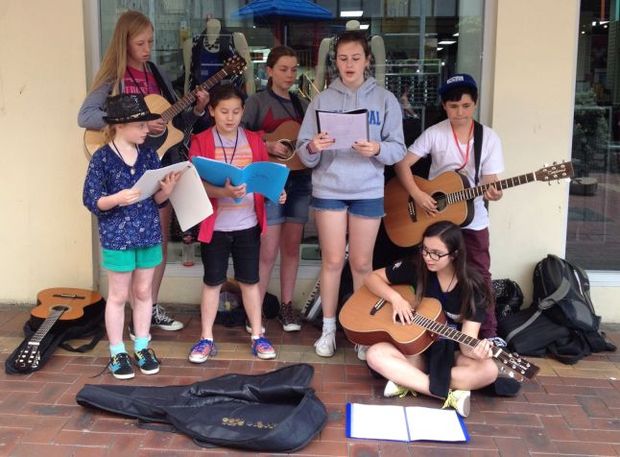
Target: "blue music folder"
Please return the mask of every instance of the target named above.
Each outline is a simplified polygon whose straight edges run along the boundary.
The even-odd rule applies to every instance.
[[[459,416],[455,410],[420,407],[407,407],[399,405],[371,405],[355,403],[347,403],[346,408],[346,437],[352,438],[399,441],[407,442],[418,441],[468,442],[470,437],[463,419]]]
[[[290,170],[284,165],[266,161],[258,162],[254,162],[242,168],[223,162],[203,157],[193,157],[192,162],[196,168],[201,179],[213,185],[223,187],[228,177],[234,186],[246,184],[248,193],[255,192],[260,193],[273,202],[277,202],[284,188]]]

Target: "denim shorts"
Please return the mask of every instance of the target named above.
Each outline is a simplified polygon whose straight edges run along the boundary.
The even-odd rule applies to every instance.
[[[259,279],[260,227],[257,225],[248,229],[228,232],[214,231],[211,243],[201,243],[201,254],[204,270],[203,282],[208,286],[216,286],[225,282],[227,273],[229,256],[232,255],[235,278],[238,282],[246,284],[257,284]]]
[[[352,215],[366,218],[379,219],[384,216],[384,198],[368,199],[347,200],[329,199],[325,199],[314,197],[312,199],[311,206],[314,210],[319,211],[329,210],[334,211],[347,211]]]
[[[284,188],[287,194],[286,202],[282,205],[268,200],[265,201],[266,207],[267,221],[268,225],[276,225],[288,222],[304,224],[308,221],[308,216],[311,197],[311,173],[303,172],[292,172],[289,176]]]
[[[146,269],[155,267],[161,263],[163,259],[162,248],[161,243],[157,245],[143,248],[138,248],[122,250],[116,250],[102,249],[102,263],[103,267],[110,271],[119,272],[129,272],[139,268]]]

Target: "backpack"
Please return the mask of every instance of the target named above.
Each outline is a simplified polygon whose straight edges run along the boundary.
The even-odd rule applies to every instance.
[[[533,302],[530,307],[500,319],[498,323],[498,332],[506,341],[510,349],[524,355],[542,356],[548,354],[565,364],[573,364],[593,352],[613,351],[617,348],[606,339],[604,333],[600,331],[600,317],[596,316],[589,292],[589,280],[584,270],[556,256],[550,254],[536,265],[533,277],[534,285]]]
[[[495,312],[498,321],[512,314],[519,312],[522,305],[524,297],[521,289],[518,283],[509,279],[498,279],[492,281],[493,290],[495,295]]]
[[[616,346],[607,341],[604,334],[600,330],[601,317],[596,315],[590,295],[590,286],[589,279],[584,269],[554,255],[549,254],[535,266],[533,279],[534,283],[533,303],[554,322],[580,333],[586,340],[592,352],[615,351]]]

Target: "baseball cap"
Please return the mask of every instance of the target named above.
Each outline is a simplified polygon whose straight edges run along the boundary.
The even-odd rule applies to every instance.
[[[439,95],[442,96],[452,89],[462,87],[467,87],[472,88],[477,90],[477,85],[474,79],[471,75],[464,73],[454,74],[443,83],[439,90]]]

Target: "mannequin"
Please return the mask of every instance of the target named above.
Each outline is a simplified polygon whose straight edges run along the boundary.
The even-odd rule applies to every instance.
[[[187,86],[185,90],[190,90],[198,84],[203,82],[222,68],[223,61],[232,56],[235,51],[246,60],[246,67],[244,72],[245,82],[245,90],[248,95],[254,94],[255,86],[253,71],[253,67],[247,42],[244,35],[238,32],[232,34],[232,44],[226,33],[222,34],[221,22],[214,18],[208,18],[203,33],[192,40],[191,44],[183,43],[183,55],[186,72],[185,78]],[[188,53],[187,49],[188,45],[190,49]],[[197,64],[201,67],[196,68]]]
[[[319,47],[315,79],[312,88],[312,97],[324,89],[325,85],[336,77],[334,63],[333,68],[326,68],[329,54],[333,51],[333,47],[334,37],[322,39]],[[373,60],[374,76],[380,86],[385,88],[385,62],[386,56],[384,40],[381,36],[375,35],[370,40],[370,44]],[[357,30],[361,30],[359,21],[355,20],[351,20],[346,23],[345,28],[346,31]],[[332,56],[333,61],[336,56]],[[333,70],[334,74],[331,74]]]

